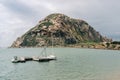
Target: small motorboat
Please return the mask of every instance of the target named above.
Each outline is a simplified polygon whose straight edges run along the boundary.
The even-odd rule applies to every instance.
[[[17,56],[14,56],[12,60],[11,59],[12,63],[18,63],[19,61]]]

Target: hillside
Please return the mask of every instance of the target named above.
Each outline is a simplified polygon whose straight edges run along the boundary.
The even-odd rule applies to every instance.
[[[18,40],[14,41],[12,45],[10,46],[13,47],[35,47],[50,46],[52,45],[52,41],[54,46],[64,46],[75,45],[79,45],[81,43],[96,42],[94,43],[106,42],[110,41],[110,40],[104,37],[92,27],[85,21],[84,20],[76,19],[71,18],[63,14],[62,14],[56,13],[58,14],[51,14],[47,16],[44,20],[39,21],[39,23],[34,27],[27,32],[22,36],[16,39]]]

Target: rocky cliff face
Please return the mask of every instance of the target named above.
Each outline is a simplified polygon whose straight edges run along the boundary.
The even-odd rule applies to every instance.
[[[33,47],[50,46],[52,45],[57,46],[64,46],[77,44],[83,42],[81,43],[86,42],[101,42],[108,41],[110,40],[100,35],[99,32],[98,32],[85,21],[78,19],[74,19],[67,16],[63,14],[50,14],[52,15],[48,15],[44,20],[39,21],[39,23],[34,27],[27,32],[21,37],[17,38],[17,40],[10,46],[13,47]],[[52,43],[53,41],[53,45]]]

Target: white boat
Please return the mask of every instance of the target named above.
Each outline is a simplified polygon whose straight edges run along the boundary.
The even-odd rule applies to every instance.
[[[19,61],[17,56],[14,56],[12,60],[11,59],[12,63],[18,63]]]
[[[34,61],[39,61],[39,57],[37,56],[33,56],[32,59]]]
[[[12,63],[25,62],[25,60],[26,62],[25,57],[19,57],[19,58],[16,56],[15,55],[11,61]]]
[[[56,60],[56,56],[54,55],[50,55],[46,57],[51,60]]]

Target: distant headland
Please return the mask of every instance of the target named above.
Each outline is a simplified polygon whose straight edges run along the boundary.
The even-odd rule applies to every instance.
[[[18,37],[16,41],[15,40],[11,46],[13,48],[30,47],[41,47],[46,46],[51,47],[52,45],[56,47],[60,47],[58,46],[65,47],[72,47],[89,48],[106,49],[111,49],[120,50],[120,42],[114,41],[111,40],[113,39],[108,39],[108,38],[103,36],[92,27],[85,21],[84,20],[71,18],[63,14],[57,13],[53,14],[48,15],[45,19],[44,19],[40,21],[39,22],[37,25],[28,31],[23,35],[20,37]]]

